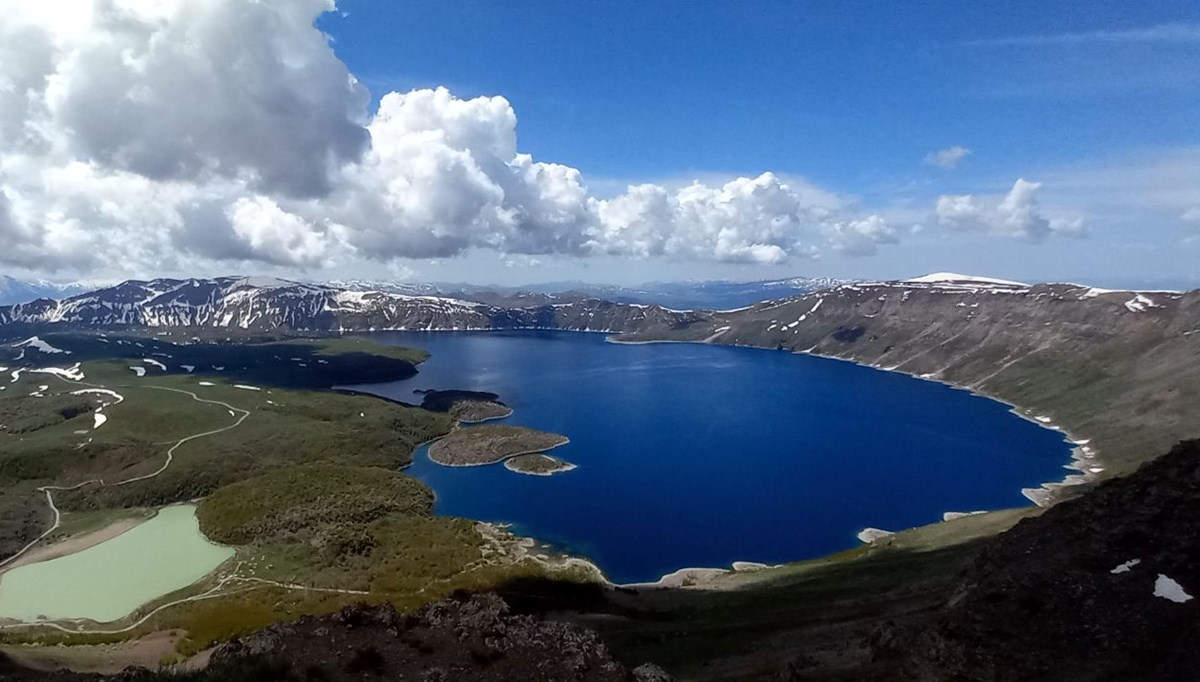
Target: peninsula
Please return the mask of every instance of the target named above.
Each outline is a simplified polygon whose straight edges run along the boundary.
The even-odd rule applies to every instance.
[[[461,390],[434,390],[416,391],[424,396],[421,407],[430,411],[446,413],[454,420],[465,423],[476,423],[506,418],[514,412],[511,408],[499,400],[499,395],[489,392]]]
[[[491,464],[519,456],[537,454],[566,444],[570,440],[564,436],[522,427],[503,425],[483,425],[454,431],[432,444],[428,450],[431,461],[447,466],[478,466]]]

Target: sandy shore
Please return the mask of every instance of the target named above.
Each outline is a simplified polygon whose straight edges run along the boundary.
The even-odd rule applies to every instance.
[[[0,575],[21,566],[37,563],[80,552],[114,538],[138,526],[154,516],[150,515],[145,517],[122,519],[100,529],[86,533],[72,536],[52,544],[35,547],[0,570]]]
[[[561,554],[531,538],[514,535],[507,524],[478,522],[476,528],[496,553],[513,562],[528,560],[536,562],[550,571],[574,570],[583,572],[596,582],[613,589],[649,590],[666,589],[687,589],[710,590],[732,589],[735,585],[723,583],[721,579],[741,574],[747,574],[782,567],[758,562],[734,561],[730,568],[711,568],[697,567],[683,568],[665,575],[654,581],[627,583],[615,583],[608,578],[597,564],[585,558]]]

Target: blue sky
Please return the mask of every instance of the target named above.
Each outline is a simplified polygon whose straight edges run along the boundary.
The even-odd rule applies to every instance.
[[[340,0],[330,13],[327,0],[112,0],[72,0],[79,12],[23,11],[0,18],[9,45],[38,45],[39,30],[65,49],[39,60],[30,48],[0,61],[0,79],[36,85],[0,91],[1,105],[39,145],[0,128],[0,231],[18,240],[0,261],[13,274],[85,275],[256,272],[317,278],[352,276],[497,283],[783,277],[795,275],[899,277],[946,269],[1030,280],[1073,280],[1129,286],[1200,286],[1200,4],[1192,1],[810,3],[690,1],[571,3]]]
[[[342,0],[343,15],[328,15],[319,25],[334,37],[334,50],[374,93],[445,85],[461,96],[501,94],[517,109],[520,148],[536,157],[579,167],[596,193],[615,192],[628,183],[757,174],[765,170],[801,177],[874,206],[910,203],[924,210],[939,193],[1000,193],[1018,177],[1043,181],[1043,203],[1055,202],[1053,178],[1077,173],[1132,172],[1200,143],[1200,4],[1193,2],[782,3],[666,2],[547,3],[429,2],[378,3]],[[965,269],[1036,278],[1200,280],[1200,251],[1171,205],[1161,212],[1131,209],[1131,223],[1088,215],[1092,234],[1078,242],[1033,244],[955,239],[948,244],[919,239],[875,258],[831,258],[782,266],[734,267],[688,264],[667,268],[678,276],[771,276],[794,273],[895,276],[931,269]],[[953,170],[925,164],[926,154],[960,144],[971,153]],[[1073,188],[1069,204],[1086,210],[1088,188]],[[1164,182],[1200,183],[1198,171],[1165,177]],[[636,267],[625,266],[617,276],[637,278]]]
[[[1128,149],[1197,142],[1200,114],[1200,5],[1194,2],[813,3],[639,2],[574,3],[416,2],[385,3],[342,0],[345,16],[331,15],[319,25],[334,36],[336,52],[375,93],[445,85],[461,96],[503,94],[518,113],[520,147],[537,158],[561,160],[600,178],[632,181],[699,172],[754,174],[767,170],[804,175],[865,196],[892,192],[914,179],[932,181],[937,173],[920,171],[927,152],[959,143],[972,148],[975,158],[961,169],[959,184],[986,183],[991,173],[1020,175],[1033,167],[1090,158]],[[1191,21],[1193,40],[1176,45],[1156,40],[1069,44],[979,45],[990,40],[1138,29]]]

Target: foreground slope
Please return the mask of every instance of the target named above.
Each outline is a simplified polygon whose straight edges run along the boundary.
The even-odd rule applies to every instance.
[[[999,536],[955,544],[914,532],[898,536],[896,544],[803,564],[760,578],[751,573],[737,589],[719,592],[676,589],[635,592],[524,581],[501,586],[501,592],[517,611],[532,609],[560,614],[564,605],[573,605],[596,631],[511,614],[505,603],[491,595],[428,606],[412,615],[399,615],[389,607],[351,608],[334,615],[272,627],[217,648],[211,670],[182,679],[428,679],[663,680],[646,671],[634,676],[628,667],[652,660],[686,680],[1002,680],[1141,680],[1196,679],[1200,674],[1200,652],[1191,644],[1200,615],[1200,519],[1200,442],[1186,442],[1130,475],[1102,483],[1089,492],[1021,520]],[[0,679],[30,679],[31,673],[0,660]],[[119,679],[180,679],[142,671]],[[51,679],[98,679],[66,674]],[[1003,527],[1017,519],[1007,514]]]
[[[1027,519],[983,546],[929,627],[883,630],[874,651],[878,659],[896,658],[906,678],[937,680],[1067,680],[1200,679],[1200,655],[1193,643],[1200,622],[1200,528],[1200,440],[1181,444],[1130,476],[1104,483],[1086,496],[1059,505],[1036,518]]]

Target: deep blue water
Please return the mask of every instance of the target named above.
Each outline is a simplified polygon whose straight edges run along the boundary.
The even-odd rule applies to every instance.
[[[621,345],[606,343],[602,335],[561,332],[397,332],[372,335],[380,341],[426,348],[433,354],[414,379],[357,388],[408,402],[420,402],[414,388],[493,390],[516,411],[506,422],[566,434],[572,442],[552,453],[580,467],[552,477],[523,476],[498,465],[451,469],[431,463],[422,448],[409,471],[436,490],[438,513],[513,524],[516,531],[593,559],[615,582],[651,580],[681,567],[725,567],[737,560],[773,563],[817,557],[856,545],[856,532],[868,525],[893,530],[939,521],[943,512],[1006,508],[1028,504],[1019,489],[1062,478],[1071,449],[1061,435],[1011,414],[1004,404],[935,383],[837,361],[775,351],[688,344]]]

